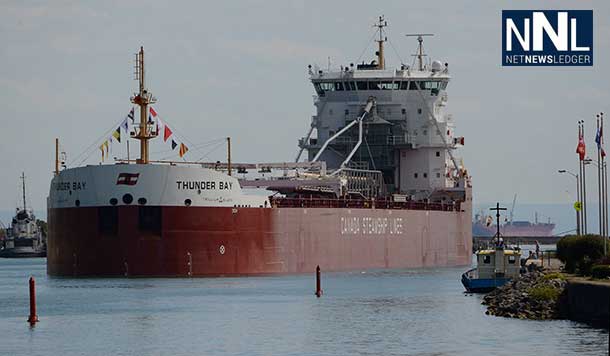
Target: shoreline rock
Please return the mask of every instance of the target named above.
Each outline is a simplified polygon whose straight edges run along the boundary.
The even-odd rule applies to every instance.
[[[558,319],[567,319],[567,281],[560,274],[554,273],[531,272],[523,275],[496,289],[485,296],[483,300],[482,304],[487,306],[486,314],[490,315],[523,319],[543,320]]]

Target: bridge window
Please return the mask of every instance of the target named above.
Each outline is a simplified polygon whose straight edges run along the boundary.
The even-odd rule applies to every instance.
[[[484,257],[483,255],[483,263],[486,264],[490,264],[491,260],[491,257],[489,255],[485,255]]]
[[[438,95],[440,88],[440,82],[438,81],[426,81],[428,82],[424,82],[424,88],[427,90],[431,90],[431,95]]]
[[[371,90],[379,90],[380,83],[376,81],[371,81],[369,82],[368,83],[368,89]]]
[[[422,82],[420,81],[411,81],[409,85],[409,90],[414,90],[423,89]]]
[[[343,91],[343,83],[341,82],[335,82],[334,85],[335,90],[338,91]]]
[[[365,81],[359,81],[357,82],[356,82],[358,90],[368,90],[367,86],[367,82]]]
[[[398,89],[398,83],[390,82],[381,82],[379,86],[381,90],[393,90]]]
[[[322,91],[334,91],[335,89],[334,83],[325,82],[321,82],[323,83],[320,83],[320,87]]]
[[[401,81],[400,84],[400,90],[407,90],[408,88],[408,83],[410,82],[406,81]]]
[[[427,81],[425,82],[424,83],[424,89],[438,89],[440,86],[440,82],[436,81]]]
[[[345,83],[349,86],[350,90],[354,91],[356,90],[356,86],[355,82],[352,81]]]
[[[321,88],[320,83],[315,83],[314,86],[315,90],[318,95],[323,96],[324,94],[324,92]]]

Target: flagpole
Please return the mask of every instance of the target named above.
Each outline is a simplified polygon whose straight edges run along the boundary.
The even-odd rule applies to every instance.
[[[582,175],[581,173],[582,203],[582,218],[583,234],[586,235],[588,234],[587,213],[587,209],[586,186],[586,166],[585,162],[586,158],[586,145],[582,148],[584,149],[584,153],[580,162],[581,164],[581,169]],[[580,128],[581,136],[584,143],[585,131],[584,124],[584,120],[580,120]]]
[[[580,234],[584,234],[584,227],[583,214],[584,210],[583,195],[583,183],[582,185],[583,172],[582,167],[583,169],[582,160],[579,152],[578,164],[579,162],[579,183],[580,209],[579,213],[580,227]],[[578,121],[578,131],[579,147],[582,140],[582,136],[581,121]]]
[[[601,161],[600,165],[602,166],[602,193],[603,221],[602,225],[603,227],[603,231],[602,236],[604,240],[604,256],[607,256],[608,251],[607,247],[608,233],[608,167],[606,167],[606,156],[603,145],[604,143],[604,114],[603,112],[599,114],[599,142]]]
[[[585,147],[585,160],[583,160],[583,191],[584,213],[584,217],[585,235],[588,234],[588,215],[587,217],[588,210],[588,206],[586,192],[586,145]],[[585,128],[584,121],[583,119],[582,127],[583,137],[583,141],[585,137]]]
[[[598,219],[599,235],[603,237],[602,216],[603,218],[602,205],[602,175],[601,168],[602,170],[600,144],[601,140],[600,133],[600,126],[599,113],[596,120],[597,129],[596,127],[596,138],[595,140],[597,144],[598,166],[597,164],[598,184]]]

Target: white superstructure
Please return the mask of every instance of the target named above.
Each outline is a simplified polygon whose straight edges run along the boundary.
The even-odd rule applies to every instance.
[[[389,192],[409,195],[419,198],[428,198],[434,191],[459,187],[460,178],[464,173],[453,153],[454,149],[463,143],[463,138],[455,136],[453,119],[446,111],[448,97],[446,89],[450,80],[448,64],[437,61],[425,63],[423,49],[423,34],[418,35],[419,46],[414,67],[404,65],[396,69],[386,69],[383,54],[383,29],[385,22],[381,17],[378,26],[380,36],[377,60],[367,64],[349,64],[338,70],[324,70],[310,67],[309,74],[317,95],[314,100],[317,114],[312,117],[311,128],[306,137],[299,141],[300,150],[308,150],[309,160],[318,159],[325,162],[330,170],[345,166],[345,159],[357,148],[347,166],[360,169],[379,170],[383,172],[385,182]],[[333,138],[339,132],[363,115],[365,107],[371,101],[375,104],[364,118],[362,130],[356,124]],[[320,153],[321,149],[330,138],[327,147]]]

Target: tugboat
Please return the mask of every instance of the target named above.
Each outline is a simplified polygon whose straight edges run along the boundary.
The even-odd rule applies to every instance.
[[[521,251],[519,247],[510,247],[504,241],[500,233],[500,211],[507,209],[500,207],[498,202],[496,207],[489,210],[496,210],[497,226],[497,231],[492,241],[493,245],[476,251],[477,259],[477,267],[469,270],[462,274],[461,280],[467,292],[474,293],[486,293],[498,287],[502,286],[512,279],[518,277],[520,273],[520,263]]]
[[[12,220],[10,228],[6,229],[6,236],[4,237],[0,251],[0,257],[9,257],[13,258],[20,257],[46,257],[46,242],[42,233],[36,222],[36,218],[31,209],[27,209],[26,204],[25,181],[25,176],[23,173],[21,177],[23,186],[23,208],[16,208],[16,214]]]

